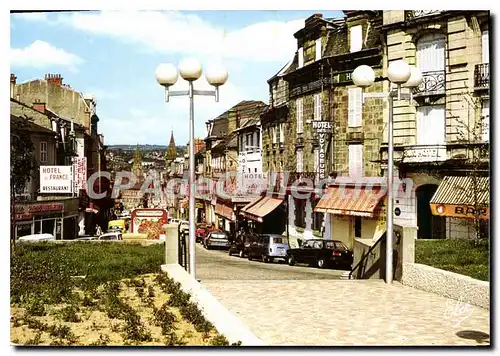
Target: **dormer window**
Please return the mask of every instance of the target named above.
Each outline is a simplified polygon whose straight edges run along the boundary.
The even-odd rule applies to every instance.
[[[321,47],[321,38],[320,38],[316,40],[315,49],[315,59],[316,61],[321,59],[322,48]]]
[[[350,52],[356,52],[361,50],[362,48],[362,27],[361,25],[357,25],[350,28]]]
[[[303,47],[300,47],[298,51],[298,68],[302,68],[304,64],[304,52]]]

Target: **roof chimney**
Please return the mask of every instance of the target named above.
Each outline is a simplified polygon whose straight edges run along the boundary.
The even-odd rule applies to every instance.
[[[61,74],[46,74],[45,76],[45,80],[50,84],[52,84],[60,86],[62,85],[62,81],[63,79],[61,76]]]
[[[14,98],[14,94],[15,88],[17,77],[12,73],[11,72],[10,79],[10,98]]]
[[[317,19],[321,19],[323,18],[323,14],[319,13],[315,13],[317,14],[314,14],[305,20],[305,24],[312,22]]]
[[[33,109],[34,109],[42,113],[45,113],[46,109],[46,104],[41,102],[37,98],[33,104]]]

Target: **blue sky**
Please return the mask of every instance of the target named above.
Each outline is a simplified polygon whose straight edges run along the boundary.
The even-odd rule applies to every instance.
[[[188,98],[171,98],[169,103],[164,102],[163,88],[156,83],[154,73],[158,64],[168,61],[176,65],[184,58],[194,56],[204,65],[220,62],[225,65],[229,73],[228,83],[221,88],[221,100],[217,104],[212,97],[195,97],[195,136],[204,137],[206,121],[217,116],[242,100],[256,100],[269,101],[267,80],[292,58],[296,49],[296,41],[292,34],[303,26],[303,20],[311,15],[312,11],[280,11],[138,11],[62,13],[45,13],[33,15],[11,15],[11,70],[21,82],[43,77],[47,73],[59,73],[72,88],[83,93],[92,93],[96,96],[100,132],[104,134],[106,144],[167,144],[173,129],[177,145],[186,144],[188,140]],[[313,11],[323,13],[325,17],[341,17],[341,11]],[[208,84],[202,79],[194,83],[196,89],[209,89]],[[183,89],[187,84],[180,80],[173,89]]]

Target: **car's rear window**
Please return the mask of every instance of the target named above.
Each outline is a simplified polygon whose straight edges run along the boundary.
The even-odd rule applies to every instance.
[[[211,237],[217,239],[227,239],[226,235],[218,233],[214,233],[216,234],[212,234]]]
[[[273,243],[278,244],[286,244],[288,243],[286,238],[278,237],[274,237],[273,239]]]

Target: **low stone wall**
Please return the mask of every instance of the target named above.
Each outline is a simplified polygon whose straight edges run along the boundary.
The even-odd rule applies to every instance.
[[[243,322],[220,303],[211,293],[189,274],[178,264],[169,264],[161,266],[162,271],[167,272],[172,279],[180,283],[183,290],[191,295],[191,299],[198,305],[207,320],[213,324],[219,333],[223,334],[231,343],[242,342],[242,346],[265,346],[265,343],[256,336]]]
[[[425,265],[414,263],[403,263],[402,284],[433,293],[449,298],[454,299],[460,302],[478,306],[489,310],[490,306],[490,301],[489,292],[490,286],[489,282],[482,281],[466,276]]]

